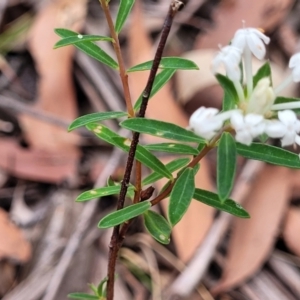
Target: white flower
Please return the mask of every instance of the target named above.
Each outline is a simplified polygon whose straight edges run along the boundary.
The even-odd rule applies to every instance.
[[[193,129],[196,134],[206,139],[211,139],[222,126],[224,121],[214,118],[218,114],[219,110],[215,108],[209,108],[201,107],[195,111],[192,115],[189,122],[190,128]]]
[[[242,28],[244,29],[240,29],[236,32],[232,41],[232,45],[238,48],[242,51],[248,46],[250,50],[254,56],[261,60],[265,57],[266,49],[264,43],[267,44],[270,42],[270,38],[265,35],[260,31],[258,29],[252,28]]]
[[[219,69],[220,65],[224,64],[227,76],[233,81],[239,81],[241,76],[241,72],[239,67],[239,63],[241,59],[241,50],[233,46],[226,46],[220,49],[220,51],[213,60],[212,65],[212,69],[213,73],[217,73],[218,68]]]
[[[270,79],[267,77],[260,79],[259,81],[254,89],[252,94],[251,94],[247,108],[247,113],[252,113],[264,115],[266,112],[270,111],[276,97],[272,87],[270,85]]]
[[[250,113],[245,116],[240,112],[236,112],[232,114],[231,119],[231,124],[232,126],[235,130],[236,134],[235,139],[239,142],[248,146],[252,143],[253,139],[263,133],[265,128],[265,121],[262,115],[254,114]]]
[[[285,111],[280,111],[278,112],[278,116],[279,122],[278,120],[270,121],[267,123],[265,131],[267,135],[273,138],[281,138],[282,147],[283,146],[293,145],[296,142],[299,146],[300,144],[300,137],[298,134],[300,131],[300,122],[297,118],[296,114],[293,111],[289,110],[283,110]]]
[[[291,68],[293,69],[292,74],[294,83],[295,82],[299,82],[300,80],[300,53],[296,53],[298,54],[294,54],[290,59],[289,64],[289,68]]]

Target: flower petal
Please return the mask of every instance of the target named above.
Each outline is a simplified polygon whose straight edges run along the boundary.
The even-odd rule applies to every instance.
[[[300,63],[300,53],[297,53],[293,55],[290,59],[289,64],[289,68],[293,68],[298,66]]]
[[[280,138],[284,136],[286,132],[286,126],[282,123],[279,121],[275,120],[273,121],[269,121],[266,125],[265,132],[269,137],[276,138]]]
[[[253,139],[250,133],[246,131],[240,131],[236,133],[235,137],[236,141],[237,141],[248,146],[250,146],[252,142]]]
[[[250,49],[253,54],[257,59],[262,60],[264,57],[266,53],[266,49],[264,44],[260,38],[256,35],[253,33],[252,33],[247,36],[247,43]]]
[[[247,114],[245,117],[245,123],[250,125],[253,126],[257,125],[258,124],[264,120],[262,119],[264,119],[262,115],[254,114],[250,113],[252,114]]]
[[[279,111],[278,114],[278,118],[283,124],[287,126],[288,125],[292,123],[297,121],[297,117],[295,113],[291,110],[286,110],[282,111]]]
[[[281,140],[281,144],[283,147],[286,146],[293,145],[295,142],[296,133],[292,131],[288,131]]]
[[[244,118],[241,112],[234,112],[231,117],[230,120],[231,123],[233,128],[236,130],[238,130],[244,127]]]

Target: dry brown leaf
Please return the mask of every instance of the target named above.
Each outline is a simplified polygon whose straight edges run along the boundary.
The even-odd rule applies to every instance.
[[[300,257],[300,241],[299,237],[300,227],[300,208],[294,207],[293,207],[288,210],[288,212],[286,216],[285,227],[284,225],[283,233],[284,239],[286,243],[290,250]]]
[[[232,235],[228,249],[228,256],[226,259],[222,278],[220,282],[214,289],[214,293],[222,292],[238,285],[251,276],[260,268],[268,256],[272,248],[278,233],[280,223],[285,212],[289,199],[290,194],[289,187],[290,187],[289,180],[290,170],[286,168],[276,166],[266,165],[255,181],[251,192],[244,206],[251,216],[251,219],[235,219]]]
[[[17,263],[25,263],[30,259],[31,255],[31,246],[27,240],[26,241],[20,229],[11,222],[8,215],[4,210],[0,209],[0,260],[7,259]]]
[[[40,110],[49,112],[63,119],[71,121],[77,116],[77,107],[76,100],[72,78],[72,61],[74,53],[74,47],[65,47],[54,51],[53,46],[60,39],[54,32],[54,28],[67,26],[68,15],[73,24],[70,29],[77,30],[80,28],[80,22],[71,15],[72,11],[71,6],[85,8],[85,3],[81,0],[76,1],[56,1],[45,7],[38,15],[32,27],[29,37],[29,49],[34,59],[39,76],[40,76],[38,88],[38,100],[35,106]],[[63,129],[33,118],[24,114],[22,118],[23,129],[25,130],[26,138],[32,148],[45,149],[56,152],[63,151],[77,151],[74,145],[77,141],[77,136],[73,134],[69,134]]]
[[[214,26],[207,30],[205,34],[200,36],[196,44],[196,48],[216,48],[218,44],[227,45],[232,38],[236,30],[242,27],[242,20],[246,20],[246,27],[260,27],[267,31],[271,31],[285,18],[293,3],[293,0],[261,0],[243,1],[238,0],[234,1],[233,0],[231,5],[219,5],[213,13]]]
[[[76,173],[76,166],[78,159],[77,153],[71,151],[67,152],[54,153],[46,150],[22,148],[14,139],[2,138],[0,140],[1,145],[0,150],[0,167],[9,173],[19,178],[42,182],[55,183],[62,182],[68,175],[68,178]]]
[[[195,201],[193,201],[184,217],[176,226],[173,230],[173,236],[180,259],[184,261],[189,260],[191,256],[202,241],[212,223],[214,210],[210,207]],[[181,107],[177,104],[171,93],[169,83],[155,96],[151,99],[147,109],[147,117],[158,119],[177,124],[184,127],[188,124],[187,118]],[[131,66],[148,60],[153,59],[151,42],[148,37],[143,26],[143,18],[138,5],[136,5],[132,17],[132,25],[129,31],[130,39],[129,48],[129,53],[131,53]],[[145,86],[148,78],[147,72],[130,73],[130,83],[133,99],[137,99]],[[204,158],[201,162],[201,167],[196,177],[196,186],[208,190],[212,190],[212,184],[210,180],[210,176],[206,161]],[[145,137],[148,142],[158,141],[153,137],[147,136]],[[167,201],[162,201],[165,211],[167,208]],[[162,188],[163,184],[162,180],[159,184],[159,188]],[[165,158],[165,163],[168,161]]]

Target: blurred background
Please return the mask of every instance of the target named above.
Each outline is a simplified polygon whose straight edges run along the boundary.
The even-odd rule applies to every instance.
[[[53,28],[66,28],[85,34],[110,35],[98,0],[0,0],[0,298],[6,300],[64,300],[69,292],[89,292],[88,283],[98,284],[106,275],[108,248],[111,231],[97,229],[98,220],[115,208],[116,197],[96,199],[85,204],[73,202],[78,194],[91,188],[104,186],[108,178],[121,181],[126,158],[83,128],[68,134],[67,129],[70,122],[78,116],[92,112],[125,109],[119,75],[71,46],[52,50],[58,39]],[[133,222],[121,252],[117,269],[116,300],[177,299],[300,300],[300,171],[272,166],[239,158],[236,182],[232,197],[250,213],[251,219],[241,220],[197,202],[193,203],[184,218],[174,229],[170,245],[163,246],[154,241],[145,231],[142,220]],[[218,50],[218,45],[226,46],[245,20],[247,27],[261,28],[271,38],[266,59],[271,62],[274,85],[282,81],[288,73],[287,66],[289,57],[300,49],[300,0],[189,0],[174,22],[164,56],[181,56],[195,61],[201,71],[180,71],[150,102],[147,116],[187,126],[189,115],[200,106],[221,107],[222,92],[210,70],[210,62]],[[137,0],[132,13],[120,37],[124,57],[127,67],[152,59],[170,0]],[[215,191],[216,156],[213,150],[202,162],[196,181],[197,187]],[[132,99],[136,100],[145,86],[148,74],[141,72],[129,76]],[[284,96],[299,97],[299,86],[295,85],[285,90]],[[111,13],[116,16],[119,0],[110,0]],[[101,42],[101,47],[114,58],[113,49],[110,44]],[[114,120],[104,123],[114,130],[118,130],[118,122]],[[163,213],[166,207],[165,201],[157,209]],[[142,143],[152,142],[154,138],[144,137]],[[165,162],[175,158],[163,155],[161,159]],[[252,61],[257,70],[262,62]],[[163,186],[164,182],[159,182],[157,188]],[[299,149],[288,149],[299,153]]]

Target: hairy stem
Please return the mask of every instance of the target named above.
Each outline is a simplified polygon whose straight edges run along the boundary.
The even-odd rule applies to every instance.
[[[154,81],[162,56],[170,30],[172,25],[173,19],[179,9],[183,6],[183,2],[176,0],[172,0],[170,6],[167,16],[164,23],[160,39],[146,86],[143,93],[141,108],[138,114],[139,117],[144,117],[146,112],[148,102]],[[120,226],[115,226],[113,232],[109,248],[109,253],[107,291],[107,300],[113,300],[114,296],[114,283],[115,269],[118,253],[123,241],[130,222],[126,222],[123,226],[120,233]],[[117,209],[123,208],[125,199],[134,161],[134,157],[139,140],[140,133],[134,132],[129,152],[124,175],[118,200]],[[107,7],[105,0],[100,0],[103,7]]]

